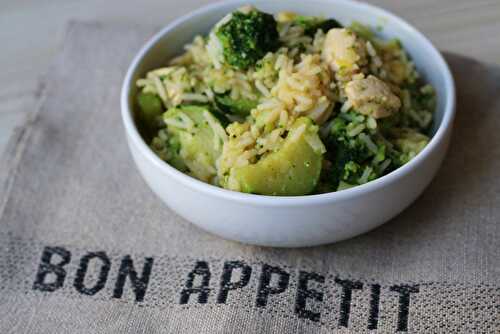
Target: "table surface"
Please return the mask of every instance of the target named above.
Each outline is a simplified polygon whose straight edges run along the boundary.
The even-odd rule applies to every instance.
[[[145,0],[141,1],[121,0],[0,0],[0,42],[3,47],[0,53],[0,146],[1,155],[10,136],[16,127],[23,123],[29,111],[36,108],[36,94],[39,89],[38,80],[46,71],[61,42],[65,24],[70,20],[91,20],[96,21],[163,25],[174,18],[213,1],[205,0]],[[461,54],[485,62],[500,64],[500,0],[417,0],[370,0],[369,2],[387,9],[409,21],[431,39],[440,50]]]

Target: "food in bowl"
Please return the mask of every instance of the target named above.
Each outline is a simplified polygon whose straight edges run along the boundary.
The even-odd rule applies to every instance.
[[[389,173],[405,164],[417,155],[429,142],[428,134],[436,104],[434,88],[424,82],[398,40],[380,40],[374,30],[357,22],[345,27],[334,19],[304,16],[289,12],[282,12],[272,15],[247,6],[223,17],[205,37],[196,36],[183,53],[169,61],[168,65],[151,71],[138,81],[137,109],[136,118],[144,137],[158,156],[177,169],[205,182],[231,190],[254,194],[291,196],[338,191],[366,183]]]

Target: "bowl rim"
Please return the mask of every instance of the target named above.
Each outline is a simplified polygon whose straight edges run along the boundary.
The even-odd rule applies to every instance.
[[[174,20],[151,37],[140,49],[134,57],[128,68],[122,84],[120,101],[122,120],[128,137],[148,161],[166,176],[174,178],[188,187],[205,194],[250,205],[281,206],[289,206],[318,204],[348,200],[360,195],[370,193],[396,181],[418,168],[438,147],[446,137],[447,132],[452,126],[455,115],[455,107],[456,99],[455,84],[449,67],[442,55],[427,37],[403,19],[389,11],[373,5],[351,0],[328,0],[334,3],[341,3],[356,7],[364,8],[375,13],[389,18],[399,26],[413,35],[420,45],[425,45],[431,58],[438,66],[442,72],[445,84],[444,90],[446,94],[443,117],[437,130],[424,149],[409,162],[390,173],[367,183],[340,191],[318,194],[295,196],[278,196],[251,194],[228,190],[217,186],[206,183],[179,171],[158,157],[145,142],[139,132],[132,115],[132,109],[129,102],[129,93],[132,86],[132,78],[141,60],[155,44],[177,26],[186,21],[191,20],[208,12],[230,5],[239,5],[252,1],[238,0],[224,0],[201,7]]]

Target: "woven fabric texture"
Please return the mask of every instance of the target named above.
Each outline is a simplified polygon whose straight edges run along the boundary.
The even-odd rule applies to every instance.
[[[69,26],[62,51],[44,79],[46,87],[37,116],[15,137],[1,163],[0,176],[0,333],[393,333],[397,331],[415,333],[498,333],[500,301],[500,130],[500,68],[451,54],[445,54],[455,75],[458,91],[458,112],[450,151],[437,177],[417,202],[396,218],[370,233],[329,246],[291,250],[254,247],[223,240],[197,229],[164,206],[147,187],[136,170],[128,151],[120,118],[119,91],[125,71],[133,55],[154,29],[150,28],[88,23],[74,23]]]

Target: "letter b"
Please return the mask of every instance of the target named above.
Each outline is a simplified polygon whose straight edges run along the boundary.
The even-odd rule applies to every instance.
[[[66,276],[66,271],[63,267],[69,263],[71,258],[71,253],[67,250],[61,247],[45,247],[42,254],[37,274],[33,286],[33,290],[37,290],[51,292],[56,290],[62,287]],[[52,259],[54,255],[57,255],[60,259],[58,263],[52,263]],[[48,281],[47,276],[55,276],[55,279]]]

